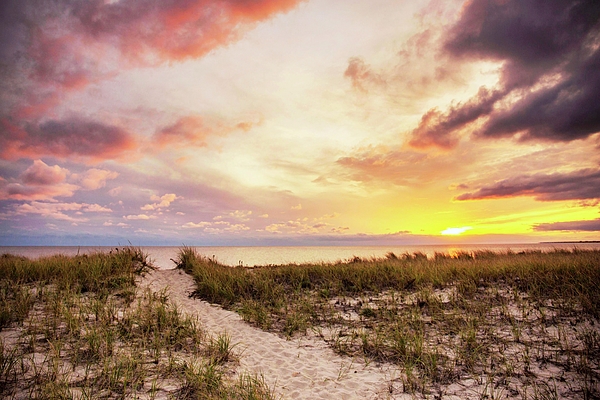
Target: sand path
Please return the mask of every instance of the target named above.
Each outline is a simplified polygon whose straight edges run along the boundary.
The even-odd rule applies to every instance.
[[[208,333],[214,335],[225,332],[231,337],[232,343],[237,343],[239,349],[243,350],[240,359],[240,370],[263,375],[268,385],[283,399],[382,399],[389,398],[389,382],[398,376],[397,370],[385,370],[372,364],[366,365],[360,360],[354,360],[338,356],[322,341],[305,337],[294,340],[286,340],[274,334],[262,331],[245,323],[239,315],[203,301],[189,297],[195,286],[191,277],[178,269],[155,270],[141,281],[141,287],[148,287],[155,292],[166,288],[172,299],[185,314],[197,316]]]

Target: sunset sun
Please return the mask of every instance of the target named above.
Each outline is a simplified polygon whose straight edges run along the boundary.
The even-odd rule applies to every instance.
[[[464,226],[466,227],[454,227],[448,228],[442,231],[441,230],[441,235],[448,235],[453,236],[460,235],[472,229],[472,227],[468,226]]]

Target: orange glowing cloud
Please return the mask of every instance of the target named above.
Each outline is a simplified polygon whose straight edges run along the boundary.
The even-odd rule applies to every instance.
[[[170,60],[182,60],[188,58],[197,58],[203,56],[217,47],[224,45],[239,38],[241,34],[256,23],[264,20],[275,14],[288,11],[298,4],[300,0],[264,0],[245,2],[230,0],[217,2],[206,0],[178,0],[166,2],[157,2],[145,0],[126,0],[118,2],[108,3],[102,1],[93,1],[79,4],[73,8],[73,27],[86,35],[89,40],[105,41],[115,44],[124,57],[135,63],[153,64]]]

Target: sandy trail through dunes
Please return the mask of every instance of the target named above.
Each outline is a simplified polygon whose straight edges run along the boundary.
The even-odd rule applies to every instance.
[[[263,375],[268,385],[283,399],[382,399],[389,398],[389,381],[398,377],[398,370],[384,370],[372,364],[366,365],[360,360],[354,360],[338,356],[322,341],[305,337],[295,340],[288,340],[246,324],[239,315],[203,301],[189,297],[189,293],[194,290],[194,283],[191,277],[179,270],[155,270],[141,281],[141,288],[148,287],[153,291],[159,291],[166,288],[171,300],[175,302],[181,311],[189,315],[196,315],[204,328],[213,336],[226,331],[231,338],[232,343],[237,343],[238,349],[242,349],[239,370]]]

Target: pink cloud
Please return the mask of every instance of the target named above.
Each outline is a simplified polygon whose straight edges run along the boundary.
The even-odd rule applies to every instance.
[[[21,214],[36,214],[46,218],[49,218],[73,222],[84,222],[88,220],[87,218],[70,216],[65,212],[74,212],[79,215],[83,215],[85,213],[102,213],[111,212],[112,210],[97,204],[77,203],[55,203],[34,201],[30,203],[20,205],[15,208],[15,212],[17,215]]]
[[[26,157],[35,158],[46,156],[78,158],[93,162],[109,159],[122,159],[123,154],[135,149],[138,144],[132,135],[121,127],[80,118],[72,118],[65,120],[51,120],[53,109],[60,105],[66,94],[114,76],[125,69],[143,66],[155,66],[170,62],[202,57],[217,48],[237,40],[258,23],[295,7],[302,0],[259,0],[248,2],[233,0],[175,0],[171,1],[133,0],[110,1],[98,0],[75,2],[68,0],[57,0],[49,2],[8,1],[0,28],[0,62],[2,69],[3,91],[0,106],[0,158],[10,160]],[[184,145],[205,145],[206,134],[198,130],[197,122],[184,120],[157,135],[159,147],[180,142]],[[234,129],[248,131],[253,123],[243,121],[223,131],[211,129],[208,133],[224,134]]]
[[[57,184],[65,181],[66,177],[69,172],[68,170],[57,165],[50,167],[42,161],[38,159],[39,160],[34,160],[33,165],[26,169],[21,176],[22,181],[27,184],[40,185],[46,185]]]
[[[260,121],[244,121],[237,123],[230,124],[220,121],[208,121],[203,117],[196,115],[190,115],[179,118],[176,122],[157,131],[153,136],[153,144],[160,149],[169,146],[181,147],[190,146],[204,147],[208,145],[208,140],[212,137],[226,136],[236,131],[248,132],[254,126],[260,123]]]
[[[349,80],[356,94],[363,96],[382,96],[405,113],[412,112],[421,112],[422,104],[432,97],[456,88],[457,83],[469,78],[465,73],[463,63],[451,62],[448,57],[441,53],[441,47],[448,28],[448,22],[454,20],[457,8],[462,1],[443,1],[431,1],[421,14],[415,16],[419,23],[419,31],[403,42],[395,55],[388,60],[377,64],[368,62],[361,56],[350,57],[343,77]]]
[[[197,223],[189,222],[182,225],[182,228],[186,229],[201,228],[205,228],[211,225],[211,223],[209,222],[201,222]]]
[[[157,217],[155,216],[151,216],[144,214],[139,214],[137,215],[128,215],[123,217],[124,219],[129,220],[147,220],[154,219]]]
[[[235,211],[228,213],[229,217],[239,220],[244,222],[249,220],[250,216],[252,215],[252,211],[246,210],[235,210]]]
[[[82,174],[77,176],[76,179],[83,189],[90,190],[95,190],[103,187],[106,185],[106,181],[117,178],[119,174],[117,172],[100,169],[93,168],[88,170]]]
[[[172,144],[176,145],[178,144],[182,146],[195,145],[201,147],[206,146],[206,138],[211,135],[210,129],[205,126],[202,118],[198,116],[187,116],[181,118],[175,123],[160,130],[154,136],[154,142],[161,148]]]
[[[324,220],[337,217],[337,214],[332,214],[310,219],[306,217],[293,220],[289,220],[284,222],[274,223],[266,226],[264,230],[271,233],[278,234],[288,233],[289,234],[316,234],[326,230],[338,232],[345,229],[331,227],[331,224],[322,221]]]
[[[142,210],[147,211],[153,210],[157,210],[168,207],[172,202],[181,197],[179,197],[172,193],[164,195],[160,197],[155,195],[151,196],[151,200],[155,201],[155,203],[145,205],[141,207]]]
[[[219,234],[227,232],[230,233],[237,233],[250,230],[250,227],[242,223],[238,224],[232,224],[226,221],[221,221],[214,223],[209,227],[204,227],[204,232],[212,234]],[[213,226],[217,225],[217,227]]]
[[[27,200],[51,200],[57,197],[71,197],[80,187],[66,182],[66,178],[70,173],[68,169],[62,168],[59,165],[49,166],[42,161],[38,159],[19,176],[19,180],[8,181],[3,178],[0,182],[0,199]]]
[[[24,185],[20,183],[10,183],[3,186],[0,184],[0,199],[27,200],[51,200],[57,197],[71,197],[78,188],[77,186],[65,183],[51,186],[34,186]]]
[[[384,75],[376,72],[364,62],[364,60],[358,57],[353,57],[348,61],[348,66],[344,74],[345,77],[350,79],[354,88],[364,92],[368,91],[368,87],[377,86],[381,86],[386,84],[386,79]]]
[[[261,0],[249,2],[242,2],[233,0],[221,1],[217,3],[208,0],[200,1],[178,0],[167,2],[152,2],[145,0],[132,0],[109,4],[97,1],[80,7],[76,14],[82,27],[90,37],[114,40],[124,55],[135,62],[158,62],[166,60],[181,60],[189,58],[197,58],[203,56],[215,48],[237,40],[242,34],[256,23],[264,20],[277,13],[288,11],[297,5],[298,0]]]
[[[40,89],[49,92],[49,97],[32,96],[28,101],[23,102],[29,95],[19,94],[20,102],[12,111],[17,113],[41,116],[50,104],[48,98],[58,99],[57,92],[75,90],[110,76],[122,68],[162,64],[168,62],[202,57],[216,48],[237,40],[256,24],[282,12],[287,12],[296,6],[301,0],[260,0],[249,2],[233,0],[214,1],[210,0],[182,0],[164,1],[142,0],[123,0],[112,2],[101,0],[74,2],[67,0],[59,0],[47,3],[13,2],[3,10],[12,14],[7,16],[0,37],[0,62],[10,68],[4,76],[12,81],[15,93],[26,89],[29,94],[39,93]],[[35,81],[36,85],[30,86],[31,80]]]
[[[108,179],[114,179],[119,175],[115,172],[93,168],[80,174],[73,174],[67,169],[56,165],[50,166],[38,159],[33,161],[33,164],[20,174],[18,179],[13,179],[9,181],[5,179],[0,179],[0,199],[27,200],[53,200],[57,197],[69,197],[73,196],[75,192],[81,189],[92,190],[103,187]]]

